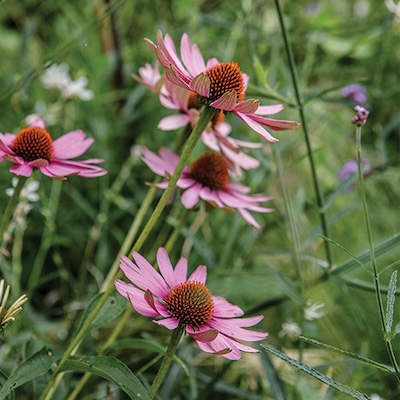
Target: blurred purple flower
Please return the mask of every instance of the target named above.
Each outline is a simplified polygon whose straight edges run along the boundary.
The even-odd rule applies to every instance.
[[[353,83],[344,87],[341,92],[341,94],[344,98],[349,99],[355,102],[356,103],[365,104],[367,100],[367,92],[365,86],[362,85],[357,83]]]
[[[357,173],[358,169],[357,162],[355,161],[349,161],[339,170],[338,174],[338,178],[340,182],[342,182],[349,178],[352,175]],[[369,160],[365,159],[366,160],[362,160],[362,167],[363,175],[366,176],[370,174],[372,170],[371,164],[370,164]],[[352,183],[345,188],[346,193],[352,190],[354,186]]]

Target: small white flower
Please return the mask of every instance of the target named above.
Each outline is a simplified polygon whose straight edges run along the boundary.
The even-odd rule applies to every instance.
[[[66,99],[71,99],[74,97],[78,97],[86,101],[93,99],[94,95],[93,91],[86,88],[88,80],[85,76],[81,77],[75,80],[72,80],[69,74],[69,66],[65,64],[53,64],[46,70],[40,79],[46,89],[56,89],[60,91],[62,97]]]
[[[371,393],[370,399],[373,400],[384,400],[382,397],[375,393],[373,393],[372,395]]]
[[[86,101],[93,99],[94,95],[93,91],[85,88],[88,82],[87,78],[83,76],[74,81],[70,81],[70,83],[61,91],[61,95],[66,99],[70,99],[76,96]]]
[[[302,334],[302,330],[298,324],[294,322],[290,321],[282,323],[282,329],[277,336],[282,337],[286,336],[286,335],[292,339],[296,338]]]
[[[69,66],[65,64],[56,65],[58,64],[52,64],[44,73],[40,79],[44,87],[48,89],[57,89],[61,91],[67,86],[68,86],[71,81],[69,73]]]
[[[21,191],[20,196],[21,201],[28,202],[35,202],[39,200],[39,195],[37,192],[39,188],[39,182],[34,180],[29,182],[25,185]],[[18,177],[13,177],[12,180],[12,188],[10,188],[6,189],[6,193],[10,198],[14,193],[14,189],[17,185],[18,181]]]
[[[313,320],[318,319],[325,315],[327,311],[322,309],[326,306],[325,305],[324,303],[314,303],[310,300],[307,301],[307,306],[304,310],[304,316],[306,320]]]

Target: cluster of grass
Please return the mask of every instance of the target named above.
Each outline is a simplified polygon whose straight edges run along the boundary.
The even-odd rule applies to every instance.
[[[0,254],[0,274],[11,286],[13,299],[26,292],[29,299],[16,321],[8,326],[0,339],[0,369],[2,382],[24,360],[46,346],[58,359],[71,341],[83,312],[100,288],[149,189],[146,183],[155,177],[131,149],[135,145],[144,145],[156,152],[161,145],[172,148],[180,133],[157,130],[158,120],[172,112],[163,108],[156,96],[130,77],[155,57],[142,38],[154,40],[158,28],[178,41],[185,31],[206,57],[237,61],[250,78],[247,97],[259,98],[262,104],[285,104],[279,119],[300,120],[288,59],[274,1],[127,1],[123,0],[50,2],[25,0],[0,2],[0,131],[16,133],[25,126],[24,117],[35,112],[42,116],[54,138],[77,128],[96,140],[87,153],[88,158],[103,158],[107,176],[94,179],[71,177],[61,183],[35,172],[34,179],[40,181],[39,198],[26,218],[26,225],[17,225]],[[170,255],[175,263],[183,253],[188,258],[191,271],[199,264],[208,265],[208,285],[213,293],[241,306],[248,315],[262,314],[266,317],[256,328],[270,333],[263,345],[276,349],[343,384],[369,396],[375,393],[385,400],[395,399],[400,390],[395,374],[383,368],[377,368],[284,333],[282,324],[296,322],[304,336],[390,366],[378,311],[373,278],[350,255],[367,255],[363,260],[367,269],[372,270],[358,183],[350,191],[338,181],[338,170],[347,162],[355,159],[355,128],[351,123],[354,103],[341,95],[341,88],[356,81],[366,86],[370,116],[362,131],[363,158],[369,160],[373,170],[364,180],[385,305],[390,276],[399,266],[399,161],[400,127],[398,71],[399,12],[389,11],[383,2],[338,0],[334,2],[282,2],[296,69],[301,97],[328,227],[332,265],[327,276],[328,260],[303,129],[276,133],[280,141],[250,152],[261,164],[257,170],[245,171],[242,181],[256,193],[272,194],[274,213],[255,215],[263,229],[253,230],[238,214],[215,210],[201,222],[193,211]],[[185,339],[177,353],[188,369],[174,363],[159,394],[160,399],[342,399],[346,395],[260,348],[260,355],[246,355],[242,361],[232,362],[200,352],[193,342]],[[119,337],[104,352],[122,360],[144,384],[151,383],[158,369],[159,350],[151,344],[165,346],[171,333],[132,311]],[[92,100],[63,99],[58,92],[44,88],[39,78],[51,64],[67,64],[74,79],[85,76],[94,95]],[[140,252],[152,261],[158,247],[163,246],[184,212],[179,200],[168,206]],[[79,395],[79,399],[127,398],[118,386],[93,374]],[[117,323],[115,319],[90,331],[77,354],[96,356]],[[16,389],[14,398],[37,398],[48,380],[50,371]],[[4,211],[8,198],[5,192],[11,185],[10,164],[3,161],[0,165],[0,210]],[[256,142],[263,140],[239,120],[228,117],[235,138]],[[53,399],[66,399],[82,376],[76,372],[65,375]],[[304,312],[312,304],[323,303],[324,314],[315,319],[305,319]],[[395,298],[393,331],[400,330],[399,301]],[[116,316],[120,316],[127,303],[115,291]],[[400,349],[400,334],[390,342],[398,356]],[[199,143],[196,153],[204,151]]]

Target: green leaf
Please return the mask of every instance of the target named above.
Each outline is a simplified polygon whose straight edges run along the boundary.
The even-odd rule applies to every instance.
[[[61,372],[74,371],[89,372],[100,376],[117,385],[132,399],[148,400],[149,398],[147,391],[139,380],[126,365],[115,357],[101,356],[72,356],[62,365]]]
[[[283,382],[280,378],[276,370],[267,353],[261,351],[261,358],[262,364],[266,373],[272,394],[273,400],[286,400],[286,392],[285,387]]]
[[[337,382],[326,376],[321,373],[313,368],[305,364],[290,357],[278,350],[262,345],[260,345],[261,347],[304,372],[310,375],[333,388],[341,392],[349,395],[357,399],[362,400],[371,400],[368,396],[350,387]]]
[[[336,353],[338,353],[366,364],[370,366],[374,367],[393,373],[395,372],[394,368],[385,364],[382,364],[372,360],[344,350],[335,347],[318,341],[314,339],[308,338],[303,336],[299,336],[299,339],[316,346],[325,348]]]
[[[32,380],[48,371],[55,360],[53,354],[48,348],[44,348],[39,351],[28,358],[19,365],[11,374],[7,380],[3,385],[0,392],[0,400],[4,399],[16,388],[22,385],[27,382]]]
[[[7,380],[8,379],[6,375],[0,371],[0,387],[3,387]],[[13,400],[15,399],[15,395],[14,392],[12,392],[4,399],[7,400]]]
[[[91,329],[96,329],[110,322],[116,318],[121,314],[128,304],[123,296],[110,296],[106,301],[92,324]],[[97,293],[90,301],[80,320],[79,326],[76,332],[79,332],[88,316],[90,315],[97,304],[104,294],[102,293]]]
[[[388,335],[391,331],[393,322],[394,307],[396,291],[397,277],[397,270],[394,270],[392,274],[390,279],[388,293],[387,297],[386,322],[386,332]]]
[[[357,268],[357,266],[367,263],[370,259],[370,254],[369,250],[368,250],[356,258],[359,261],[352,259],[342,264],[333,270],[331,274],[333,276],[337,276],[342,274],[347,273]],[[377,257],[382,255],[398,247],[400,243],[400,233],[375,246],[375,256]]]
[[[122,339],[115,342],[105,349],[109,352],[110,350],[133,349],[141,349],[151,351],[160,354],[165,355],[166,351],[165,347],[151,341],[142,339],[133,339],[128,338]],[[172,359],[179,364],[184,371],[187,376],[189,376],[189,370],[187,366],[183,361],[183,360],[178,357],[175,354]]]

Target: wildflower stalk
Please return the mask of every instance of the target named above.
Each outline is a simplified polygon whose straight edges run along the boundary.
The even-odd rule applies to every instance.
[[[0,225],[0,244],[2,243],[4,235],[6,231],[11,220],[15,210],[18,204],[19,196],[26,181],[28,177],[20,176],[18,178],[18,182],[10,199],[7,205],[5,210],[4,210]]]
[[[358,176],[365,223],[370,251],[370,255],[372,266],[372,273],[374,281],[375,291],[378,307],[382,331],[384,333],[385,341],[389,357],[398,379],[400,380],[400,369],[396,359],[395,353],[390,340],[386,338],[385,312],[380,285],[378,269],[375,254],[372,236],[372,231],[370,221],[368,208],[364,186],[361,152],[361,125],[356,125],[356,153],[358,169]]]
[[[159,370],[154,380],[152,385],[149,390],[149,396],[150,400],[153,400],[167,373],[173,358],[175,354],[180,340],[184,332],[184,325],[180,325],[174,330],[173,330],[169,344]]]
[[[198,140],[215,113],[215,109],[209,107],[205,107],[199,118],[198,122],[194,128],[183,149],[180,159],[167,187],[148,221],[130,252],[139,251],[141,247],[151,231],[166,205],[187,162]],[[107,284],[102,287],[104,294],[100,299],[92,311],[87,317],[81,328],[76,334],[60,360],[42,394],[39,400],[50,400],[56,390],[62,375],[57,376],[63,365],[71,354],[76,351],[87,332],[108,298],[114,289],[113,282],[115,278],[122,277],[122,272],[116,272],[114,277],[107,280]],[[136,223],[133,220],[133,225]]]
[[[295,62],[290,44],[281,6],[279,0],[275,0],[275,3],[278,15],[286,52],[287,54],[290,70],[297,106],[301,122],[303,129],[306,147],[311,170],[313,184],[319,213],[322,232],[324,237],[329,237],[328,232],[328,226],[323,207],[323,198],[318,180],[316,168],[314,159],[304,111],[304,105],[300,93],[297,79]],[[333,265],[329,241],[324,238],[324,243],[325,253],[328,264],[327,272],[329,272]]]
[[[37,254],[34,262],[32,268],[28,282],[28,296],[31,297],[33,292],[36,288],[40,279],[44,264],[53,239],[53,235],[56,227],[55,220],[57,213],[60,200],[62,185],[62,181],[54,179],[52,185],[48,204],[45,215],[46,222]]]

